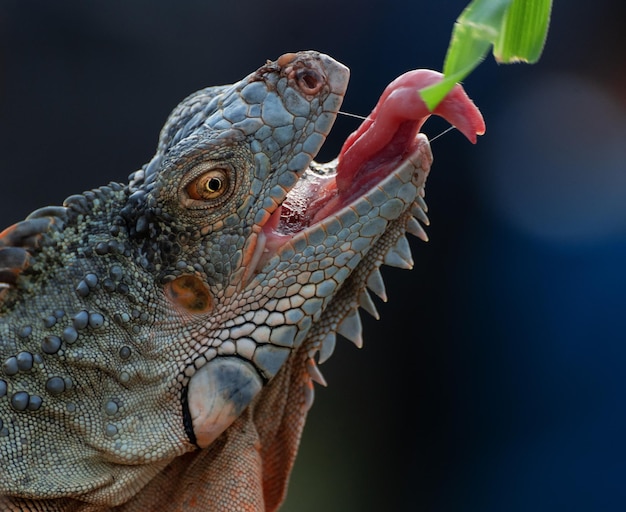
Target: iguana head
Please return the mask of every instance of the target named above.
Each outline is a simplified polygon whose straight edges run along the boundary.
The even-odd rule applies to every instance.
[[[174,350],[183,354],[177,360],[187,433],[192,442],[207,447],[242,411],[303,340],[322,305],[310,306],[315,298],[296,305],[295,283],[307,274],[304,265],[294,264],[291,269],[279,272],[274,268],[288,252],[282,247],[279,257],[268,250],[266,232],[276,219],[289,192],[308,169],[333,124],[348,84],[348,69],[317,51],[283,55],[233,86],[202,91],[186,99],[174,110],[162,131],[157,154],[145,169],[133,175],[130,186],[132,194],[122,210],[131,239],[137,244],[155,276],[168,311],[167,323],[184,323],[186,330]],[[295,306],[288,313],[284,303],[291,298]]]
[[[169,483],[161,472],[169,463],[171,476],[185,452],[205,453],[207,472],[221,464],[253,475],[248,461],[238,467],[223,451],[245,432],[248,449],[259,456],[267,510],[280,502],[306,410],[311,401],[311,380],[322,380],[313,358],[325,359],[332,353],[336,332],[360,344],[359,305],[376,315],[367,287],[384,298],[384,289],[378,268],[384,263],[409,268],[412,264],[405,231],[424,236],[416,218],[426,223],[423,187],[432,159],[427,139],[417,131],[429,113],[415,90],[441,78],[434,72],[411,72],[390,85],[370,117],[347,141],[337,160],[323,165],[313,161],[333,124],[347,86],[348,69],[317,51],[283,55],[235,84],[205,89],[188,97],[172,112],[162,131],[154,159],[131,176],[128,186],[114,185],[68,198],[63,208],[44,208],[0,235],[0,278],[3,321],[1,352],[10,371],[0,381],[0,421],[10,426],[7,446],[20,437],[34,437],[25,454],[21,446],[4,458],[13,468],[0,491],[28,498],[65,497],[114,505],[138,499],[142,486],[158,495]],[[471,138],[485,129],[480,114],[458,85],[435,113],[444,116]],[[267,490],[279,464],[283,466],[276,496],[269,500]],[[45,440],[35,439],[44,417],[49,427]],[[213,497],[219,485],[201,487],[197,493]],[[25,352],[35,363],[26,368],[23,362]],[[241,418],[247,415],[256,427],[251,429]],[[12,400],[20,392],[34,399]],[[296,433],[277,435],[282,428]],[[225,473],[215,477],[224,485]]]

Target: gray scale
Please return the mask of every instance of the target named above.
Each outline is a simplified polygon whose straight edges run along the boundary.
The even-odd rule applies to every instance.
[[[57,336],[52,335],[45,337],[41,344],[41,348],[44,353],[51,355],[56,354],[59,350],[61,346],[61,339]]]
[[[88,323],[89,327],[96,329],[100,327],[104,324],[104,316],[99,313],[90,313]]]
[[[78,332],[75,327],[71,326],[67,326],[63,331],[62,336],[63,341],[64,341],[70,344],[74,343],[78,338]]]
[[[16,356],[11,356],[4,361],[3,367],[4,373],[8,376],[12,376],[18,373],[19,369]]]
[[[44,319],[44,326],[47,328],[52,328],[57,322],[57,317],[53,315],[50,315]]]
[[[66,388],[65,382],[63,378],[56,376],[54,376],[49,378],[46,382],[45,387],[48,392],[53,395],[58,395],[64,392]]]
[[[77,330],[81,330],[86,328],[89,322],[89,312],[82,310],[76,314],[73,318],[73,325]]]
[[[33,356],[30,352],[22,351],[16,355],[18,369],[21,371],[28,371],[32,369],[33,365]]]
[[[30,398],[28,393],[24,391],[19,391],[14,393],[11,397],[10,402],[14,410],[19,411],[24,411],[28,408],[29,402],[29,398]]]
[[[30,336],[32,332],[32,326],[28,325],[23,327],[18,331],[18,336],[21,338],[26,338]]]

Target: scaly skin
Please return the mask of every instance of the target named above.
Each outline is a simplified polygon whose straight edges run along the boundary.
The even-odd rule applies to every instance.
[[[205,89],[187,98],[172,113],[162,131],[156,155],[127,185],[115,184],[68,198],[62,207],[43,208],[0,234],[0,361],[5,362],[0,377],[0,501],[4,511],[276,510],[282,502],[312,394],[313,380],[322,380],[312,357],[328,358],[337,332],[360,344],[359,305],[376,314],[365,286],[384,295],[378,267],[383,263],[411,267],[405,231],[423,235],[413,215],[424,221],[423,187],[432,159],[426,138],[418,135],[408,154],[371,187],[325,217],[301,225],[294,221],[297,192],[316,180],[331,180],[336,161],[323,167],[312,162],[330,130],[348,84],[347,68],[315,51],[284,55],[236,84]]]

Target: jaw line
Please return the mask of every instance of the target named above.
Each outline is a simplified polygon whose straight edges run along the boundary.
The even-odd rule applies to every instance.
[[[427,175],[432,158],[428,141],[425,135],[419,133],[410,144],[411,151],[394,165],[387,165],[384,177],[371,178],[366,189],[363,185],[359,191],[348,194],[349,203],[341,203],[336,189],[327,204],[314,213],[310,224],[291,234],[286,234],[278,231],[284,202],[277,207],[262,226],[257,234],[255,247],[246,276],[245,288],[256,286],[254,282],[263,277],[281,258],[281,254],[294,245],[300,238],[308,238],[309,233],[319,229],[323,229],[323,225],[340,218],[357,203],[370,195],[376,189],[400,174],[405,172],[407,167],[423,169]],[[377,171],[373,176],[380,176]],[[427,161],[425,166],[425,157]]]

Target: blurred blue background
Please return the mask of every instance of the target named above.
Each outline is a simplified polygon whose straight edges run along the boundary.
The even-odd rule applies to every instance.
[[[330,387],[318,388],[284,510],[291,512],[403,510],[428,511],[620,511],[626,509],[626,349],[623,336],[626,331],[626,67],[625,3],[614,0],[556,2],[545,54],[537,65],[496,65],[490,56],[464,83],[486,118],[487,132],[474,147],[455,131],[433,142],[435,161],[427,189],[431,223],[429,244],[411,240],[417,267],[412,271],[385,270],[389,302],[379,306],[381,321],[365,318],[365,348],[339,343],[335,356],[321,367]],[[313,48],[330,54],[352,68],[352,79],[343,110],[366,116],[387,83],[406,70],[421,67],[441,69],[452,26],[467,1],[319,0],[312,4],[279,1],[40,1],[3,0],[0,4],[0,217],[3,226],[18,221],[38,206],[61,203],[65,196],[112,181],[122,181],[151,157],[163,120],[181,98],[204,86],[235,81],[284,52]],[[333,158],[356,121],[342,117],[322,152],[322,160]],[[447,125],[432,119],[423,130],[432,137]]]

